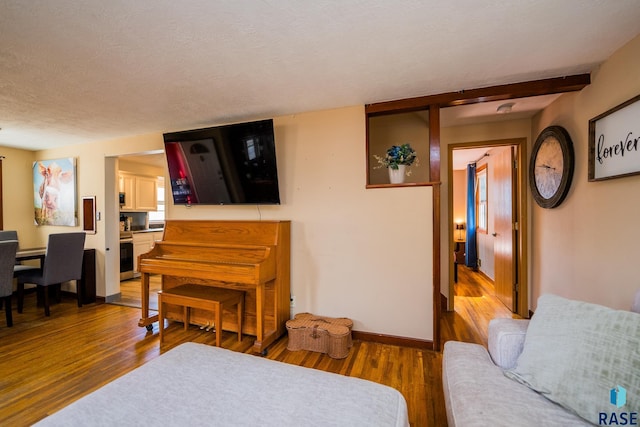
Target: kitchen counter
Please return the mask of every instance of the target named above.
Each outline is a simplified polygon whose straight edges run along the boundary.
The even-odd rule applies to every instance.
[[[131,232],[135,234],[139,233],[143,233],[158,232],[162,232],[165,230],[162,228],[153,228],[153,229],[135,230]]]

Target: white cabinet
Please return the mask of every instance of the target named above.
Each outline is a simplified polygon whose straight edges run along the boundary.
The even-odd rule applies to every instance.
[[[157,179],[154,177],[143,176],[120,172],[119,175],[119,191],[125,194],[125,204],[120,207],[121,211],[157,211]]]
[[[133,233],[133,243],[134,265],[134,271],[138,273],[138,259],[139,255],[149,252],[153,248],[155,241],[153,236],[157,233],[146,232],[141,233]]]
[[[135,195],[136,209],[146,211],[157,211],[157,178],[138,176],[135,179]]]
[[[163,237],[164,232],[162,231],[155,231],[157,232],[152,232],[153,236],[154,243],[155,242],[160,241],[164,238]]]
[[[135,210],[134,205],[135,182],[133,176],[128,174],[119,174],[119,192],[125,194],[125,203],[120,206],[120,210],[127,211]]]
[[[136,272],[135,276],[139,276],[138,267],[138,256],[145,253],[149,252],[154,246],[156,241],[161,241],[163,237],[163,231],[158,231],[154,232],[133,232],[133,243],[134,265],[134,272]]]

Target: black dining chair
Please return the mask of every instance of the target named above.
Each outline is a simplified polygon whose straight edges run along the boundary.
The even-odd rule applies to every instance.
[[[49,299],[49,286],[58,285],[68,281],[76,281],[79,307],[81,303],[81,294],[78,283],[82,275],[82,264],[84,252],[84,246],[86,234],[82,231],[72,233],[58,233],[49,235],[44,261],[41,269],[24,271],[15,273],[18,280],[18,312],[22,313],[24,297],[24,283],[36,284],[43,292],[44,298],[45,316],[50,316]]]
[[[0,242],[0,298],[2,298],[3,303],[6,314],[6,322],[8,327],[13,326],[11,307],[11,299],[13,291],[14,268],[18,244],[18,240],[5,240]]]

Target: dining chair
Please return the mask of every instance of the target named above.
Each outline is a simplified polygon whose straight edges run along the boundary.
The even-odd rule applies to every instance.
[[[24,271],[16,273],[18,281],[18,312],[22,313],[24,297],[24,287],[25,283],[35,284],[43,291],[45,315],[50,317],[49,298],[48,286],[59,285],[68,281],[76,281],[78,301],[78,305],[81,306],[81,294],[78,283],[82,275],[82,264],[84,252],[84,246],[86,234],[82,232],[74,232],[72,233],[58,233],[49,235],[45,256],[41,269]]]
[[[17,230],[2,230],[0,233],[0,241],[12,240],[19,241],[18,239]],[[39,267],[28,265],[23,264],[18,261],[14,262],[14,277],[20,272],[30,270],[38,270]]]
[[[1,231],[0,232],[0,241],[13,240],[18,241],[17,231],[15,230],[3,230]]]
[[[8,327],[12,326],[11,298],[13,291],[13,285],[14,273],[13,267],[15,263],[16,252],[18,247],[18,240],[4,240],[0,242],[0,298],[2,298],[3,303],[6,314],[6,322]]]

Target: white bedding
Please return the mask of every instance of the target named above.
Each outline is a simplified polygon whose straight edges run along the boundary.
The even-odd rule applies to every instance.
[[[185,343],[95,391],[39,422],[38,426],[155,426],[349,426],[409,426],[406,402],[401,393],[390,387],[364,380],[292,365],[202,344]]]

